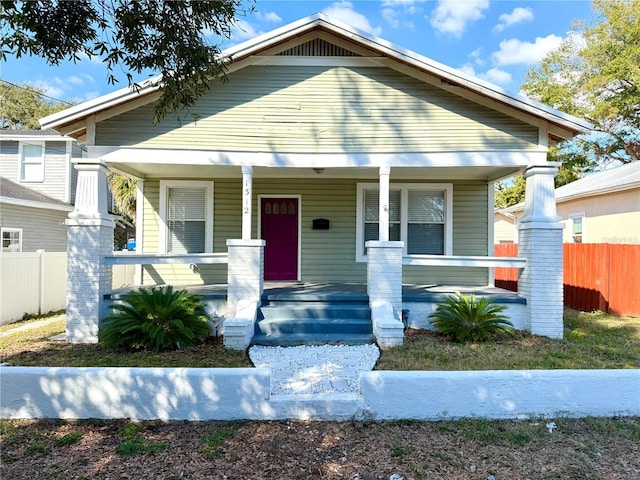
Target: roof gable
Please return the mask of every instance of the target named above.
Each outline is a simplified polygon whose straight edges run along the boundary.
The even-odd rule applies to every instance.
[[[455,94],[465,97],[533,124],[541,120],[549,122],[549,135],[552,140],[568,139],[578,133],[588,133],[592,127],[589,123],[493,85],[376,37],[320,14],[315,15],[292,23],[225,50],[222,55],[233,60],[229,70],[233,72],[251,65],[270,63],[284,64],[288,61],[299,62],[304,58],[334,60],[349,58],[392,68]],[[139,84],[140,89],[126,88],[84,103],[41,119],[42,128],[52,128],[80,139],[86,133],[87,119],[92,116],[96,122],[152,102],[159,97],[159,76]]]

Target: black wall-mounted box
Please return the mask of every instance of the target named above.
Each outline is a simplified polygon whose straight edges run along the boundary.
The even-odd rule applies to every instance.
[[[327,219],[313,219],[313,230],[328,230],[330,227],[330,221]]]

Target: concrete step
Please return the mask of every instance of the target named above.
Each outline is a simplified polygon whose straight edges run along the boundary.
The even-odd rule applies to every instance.
[[[372,331],[372,324],[370,319],[356,318],[299,318],[270,318],[261,320],[256,323],[256,334],[262,333],[268,335],[309,334],[370,334]]]
[[[330,304],[313,302],[289,303],[284,304],[278,302],[261,307],[258,319],[290,319],[294,318],[305,319],[339,319],[344,318],[369,320],[371,313],[368,304],[354,304],[350,305],[338,304]]]
[[[252,342],[253,345],[276,346],[320,345],[329,344],[362,345],[375,343],[375,337],[371,334],[328,334],[324,333],[308,334],[301,334],[301,333],[282,335],[267,335],[262,333],[254,335]]]

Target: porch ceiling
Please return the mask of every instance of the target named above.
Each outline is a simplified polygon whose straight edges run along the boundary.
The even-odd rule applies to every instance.
[[[241,166],[165,164],[156,164],[129,162],[125,163],[109,162],[109,168],[137,178],[145,179],[160,178],[178,178],[182,179],[203,178],[241,178]],[[502,179],[517,174],[522,168],[518,166],[501,166],[429,167],[391,167],[391,180],[398,179],[451,180],[477,180],[492,181]],[[379,167],[358,167],[342,168],[338,167],[324,168],[262,167],[253,167],[253,178],[351,178],[377,180],[379,176]]]

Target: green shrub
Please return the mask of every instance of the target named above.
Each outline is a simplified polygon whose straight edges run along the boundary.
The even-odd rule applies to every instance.
[[[189,293],[185,290],[174,291],[172,286],[140,288],[126,294],[123,298],[123,303],[111,305],[112,313],[104,318],[99,337],[108,348],[124,348],[138,350],[142,349],[155,351],[181,349],[195,344],[210,335],[211,329],[207,322],[209,318],[200,297]]]
[[[438,305],[435,312],[430,316],[431,322],[438,333],[449,336],[458,341],[484,341],[494,336],[507,334],[513,332],[513,326],[506,315],[501,314],[507,306],[494,304],[492,299],[484,297],[477,300],[474,294],[468,297],[456,291],[456,296],[448,296]]]

